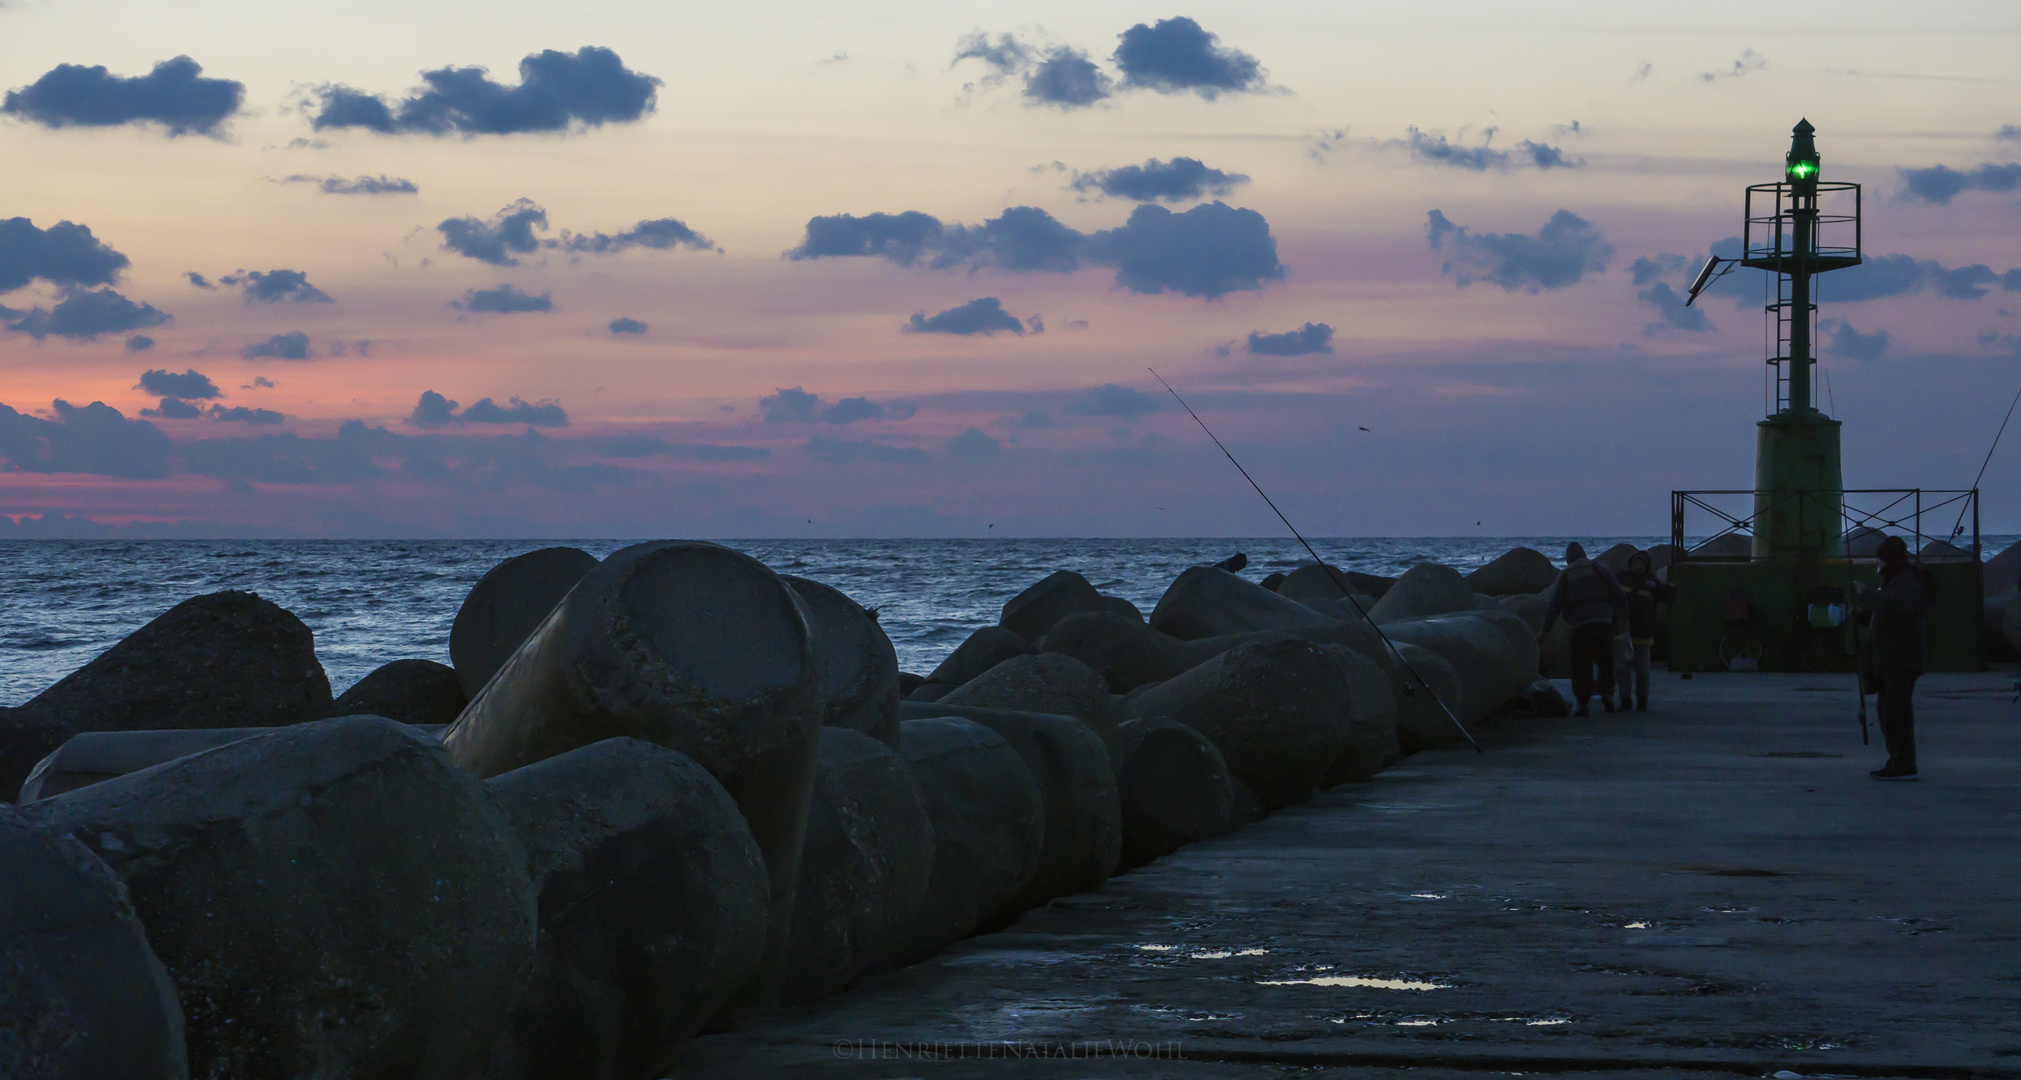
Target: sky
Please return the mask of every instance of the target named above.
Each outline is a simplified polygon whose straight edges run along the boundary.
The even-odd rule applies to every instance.
[[[1842,421],[1848,487],[1970,487],[2021,381],[2021,15],[2011,0],[1931,4],[1358,3],[683,3],[349,4],[0,0],[0,536],[622,537],[1275,535],[1282,526],[1156,378],[1168,380],[1305,533],[1319,535],[1664,534],[1672,489],[1749,487],[1767,373],[1760,275],[1733,273],[1688,309],[1678,299],[1701,262],[1741,233],[1746,185],[1777,180],[1793,123],[1815,124],[1825,179],[1862,184],[1865,265],[1820,278],[1821,405]],[[1982,528],[2021,533],[2021,433],[2008,432],[1985,471]]]

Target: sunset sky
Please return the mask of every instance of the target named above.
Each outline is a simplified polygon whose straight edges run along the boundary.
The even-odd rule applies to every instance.
[[[1816,125],[1825,178],[1864,184],[1866,266],[1821,278],[1822,404],[1843,421],[1848,486],[1968,487],[2021,381],[2021,12],[2011,0],[1933,3],[1107,3],[677,3],[357,4],[0,0],[0,514],[85,517],[0,532],[264,536],[1274,535],[1275,519],[1146,369],[1169,378],[1303,530],[1324,535],[1666,533],[1670,489],[1749,486],[1765,373],[1760,281],[1735,274],[1689,310],[1675,301],[1714,244],[1739,234],[1745,185],[1775,180],[1797,119]],[[2010,431],[1986,473],[1985,530],[2021,532],[2021,432]]]

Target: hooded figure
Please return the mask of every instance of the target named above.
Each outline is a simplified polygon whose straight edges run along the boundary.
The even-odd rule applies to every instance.
[[[1557,579],[1539,638],[1540,644],[1562,614],[1569,627],[1573,686],[1577,716],[1590,716],[1589,703],[1595,688],[1596,668],[1603,709],[1609,713],[1615,712],[1614,693],[1615,680],[1613,641],[1617,628],[1625,625],[1627,610],[1625,594],[1609,569],[1588,559],[1582,545],[1574,541],[1567,545],[1565,556],[1567,564]]]
[[[1866,590],[1856,584],[1855,606],[1871,613],[1869,623],[1873,660],[1879,676],[1879,722],[1889,755],[1886,765],[1870,774],[1880,780],[1914,780],[1918,779],[1912,700],[1914,685],[1925,665],[1927,614],[1934,597],[1934,580],[1928,572],[1911,563],[1906,541],[1890,535],[1878,544],[1875,554],[1882,584],[1878,590]]]
[[[1626,598],[1628,627],[1626,663],[1620,666],[1618,676],[1622,708],[1626,708],[1632,694],[1636,711],[1646,711],[1648,706],[1651,657],[1655,634],[1657,605],[1675,597],[1676,590],[1660,580],[1651,570],[1651,559],[1647,551],[1638,551],[1629,557],[1627,565],[1618,578]]]

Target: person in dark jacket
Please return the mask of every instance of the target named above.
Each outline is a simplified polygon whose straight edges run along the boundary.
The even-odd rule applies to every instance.
[[[1676,589],[1659,580],[1651,570],[1651,560],[1648,552],[1638,551],[1631,555],[1623,572],[1617,578],[1626,598],[1630,650],[1628,663],[1620,668],[1618,677],[1621,704],[1625,708],[1630,700],[1631,684],[1636,711],[1648,711],[1651,653],[1654,641],[1657,605],[1674,598]]]
[[[1914,780],[1918,778],[1912,700],[1914,684],[1924,670],[1927,614],[1934,597],[1934,581],[1927,572],[1911,563],[1906,541],[1889,535],[1875,549],[1882,585],[1871,591],[1856,583],[1855,606],[1872,613],[1869,622],[1872,657],[1879,674],[1879,722],[1889,755],[1886,765],[1870,774],[1880,780]]]
[[[1618,582],[1608,569],[1588,559],[1582,545],[1576,542],[1568,543],[1565,555],[1567,565],[1557,579],[1539,638],[1541,643],[1561,615],[1569,626],[1573,686],[1577,716],[1590,716],[1589,702],[1595,688],[1595,673],[1604,711],[1615,712],[1613,638],[1626,619],[1626,598]]]

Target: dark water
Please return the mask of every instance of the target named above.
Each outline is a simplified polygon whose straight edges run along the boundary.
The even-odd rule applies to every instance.
[[[156,541],[3,541],[0,551],[0,704],[21,704],[184,598],[225,589],[252,590],[294,612],[314,631],[319,655],[338,693],[384,662],[407,657],[448,662],[449,627],[467,590],[486,570],[509,555],[564,543],[602,557],[627,542],[606,540],[534,541]],[[1076,569],[1101,589],[1150,610],[1172,578],[1186,567],[1246,551],[1251,579],[1309,561],[1294,540],[1220,539],[876,540],[753,540],[728,542],[780,571],[824,581],[880,612],[905,670],[927,672],[979,625],[994,623],[1004,601],[1053,570]],[[1323,557],[1352,569],[1393,575],[1421,562],[1438,562],[1468,571],[1520,543],[1557,556],[1565,538],[1345,538],[1313,541]],[[1595,553],[1624,538],[1644,547],[1668,538],[1581,537]]]

